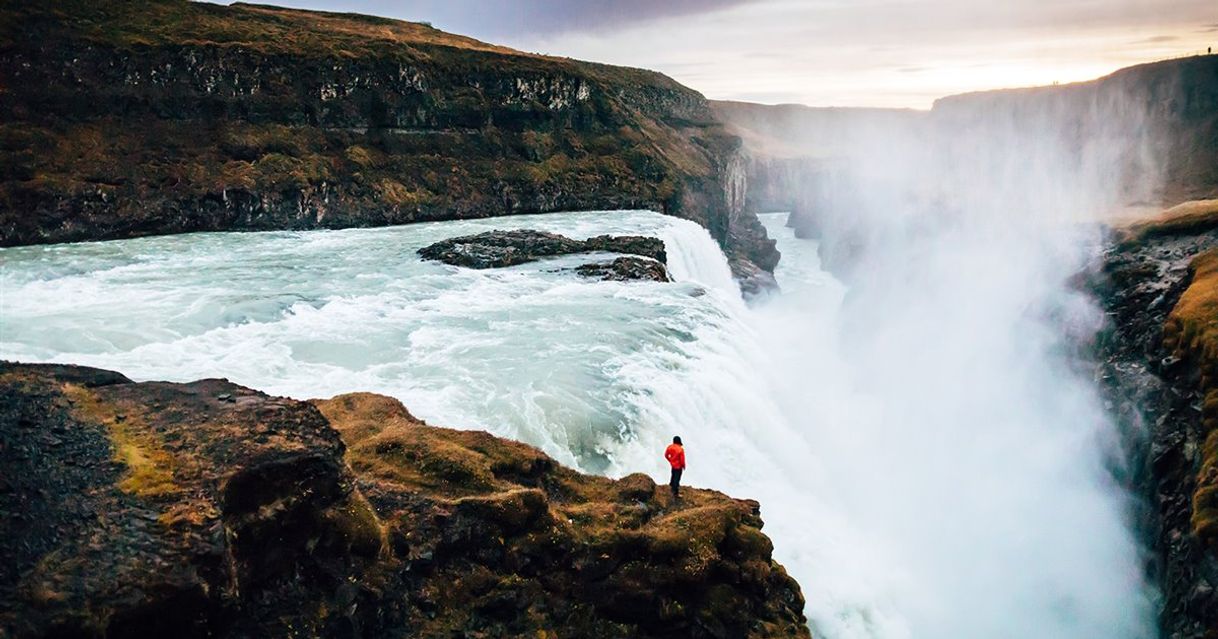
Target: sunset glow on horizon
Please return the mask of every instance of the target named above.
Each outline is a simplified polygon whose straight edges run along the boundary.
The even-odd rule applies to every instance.
[[[929,108],[936,98],[963,92],[1090,80],[1134,64],[1203,53],[1218,44],[1218,4],[1210,0],[1114,0],[1099,4],[1086,0],[1030,0],[1016,3],[974,2],[963,0],[678,0],[662,3],[627,0],[594,3],[566,0],[524,0],[491,4],[474,0],[283,0],[287,5],[313,9],[357,12],[432,23],[438,28],[531,52],[658,70],[714,99],[830,106]]]

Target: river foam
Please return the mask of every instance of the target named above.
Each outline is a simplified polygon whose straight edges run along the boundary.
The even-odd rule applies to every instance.
[[[0,358],[68,362],[116,369],[136,379],[188,380],[219,376],[273,393],[305,398],[365,389],[399,397],[417,415],[439,425],[481,429],[533,443],[569,466],[614,476],[640,471],[664,478],[661,450],[674,433],[685,438],[690,464],[686,482],[760,500],[776,555],[802,584],[816,636],[844,639],[1016,637],[1149,638],[1150,599],[1140,577],[1138,551],[1121,519],[1122,497],[1105,479],[1101,436],[1106,427],[1082,378],[1052,356],[1062,339],[1014,303],[979,314],[951,309],[938,291],[851,290],[820,268],[816,243],[793,238],[781,215],[764,216],[786,257],[776,274],[785,292],[754,309],[742,304],[723,255],[705,230],[689,222],[643,211],[528,216],[360,230],[191,235],[0,250]],[[563,270],[586,259],[576,256],[484,272],[419,261],[414,250],[439,239],[495,228],[538,228],[581,238],[604,233],[655,234],[665,239],[675,283],[590,281]],[[1037,340],[1022,341],[991,361],[968,356],[1009,338],[1012,318]],[[902,307],[859,305],[882,291]],[[966,256],[968,264],[984,263],[984,254]],[[956,344],[935,343],[955,331]]]

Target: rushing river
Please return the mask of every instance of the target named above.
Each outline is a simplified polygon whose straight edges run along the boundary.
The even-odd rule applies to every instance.
[[[532,443],[570,466],[615,476],[640,471],[664,479],[663,446],[676,433],[685,439],[690,465],[686,482],[760,500],[777,556],[802,583],[813,628],[829,639],[1067,639],[1143,639],[1151,636],[1151,599],[1142,583],[1138,551],[1122,519],[1122,496],[1105,480],[1100,442],[1106,425],[1094,419],[1094,401],[1068,369],[1052,369],[1049,381],[1009,362],[1020,357],[1043,369],[1057,342],[1050,334],[993,362],[966,356],[985,312],[926,308],[911,291],[883,314],[863,315],[843,285],[820,268],[815,242],[794,239],[780,214],[763,216],[785,257],[776,275],[785,292],[751,309],[741,302],[722,253],[704,230],[692,223],[643,211],[528,216],[360,230],[189,235],[0,250],[0,358],[66,362],[116,369],[138,380],[222,377],[275,394],[307,398],[365,389],[398,397],[417,415],[437,425],[480,429]],[[495,228],[536,228],[580,238],[606,233],[652,234],[665,239],[675,283],[618,283],[585,280],[569,271],[587,255],[480,272],[421,261],[414,251],[436,240]],[[929,335],[903,323],[911,308],[959,324],[961,344],[908,345]],[[988,384],[993,371],[1010,371],[1009,384],[970,388],[970,379]],[[857,353],[859,325],[875,329]],[[903,359],[884,365],[878,351]],[[941,363],[916,362],[926,352]]]

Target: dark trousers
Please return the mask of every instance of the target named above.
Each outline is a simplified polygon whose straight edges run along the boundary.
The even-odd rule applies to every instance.
[[[673,496],[675,497],[679,496],[680,480],[684,469],[673,468],[671,472],[670,486]]]

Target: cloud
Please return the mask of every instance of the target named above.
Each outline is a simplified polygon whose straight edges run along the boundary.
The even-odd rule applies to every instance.
[[[440,28],[482,38],[513,36],[544,36],[573,32],[602,32],[659,19],[702,14],[749,3],[756,0],[528,0],[497,1],[479,0],[280,0],[283,4],[312,9],[363,13],[431,23]]]
[[[265,0],[304,8],[357,12],[433,23],[438,28],[527,51],[657,70],[714,98],[801,102],[814,105],[926,107],[942,95],[993,88],[1089,79],[1159,57],[1204,51],[1217,28],[1212,0],[1174,0],[1166,6],[1158,0],[1021,0],[1017,2],[978,2],[974,0]]]
[[[1156,44],[1177,41],[1179,40],[1179,36],[1171,35],[1160,35],[1143,39],[1134,43],[1137,44]]]

